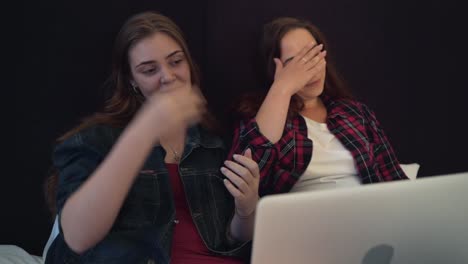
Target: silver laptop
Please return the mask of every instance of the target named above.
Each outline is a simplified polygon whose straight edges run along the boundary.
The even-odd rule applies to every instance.
[[[271,195],[261,199],[258,206],[255,227],[252,256],[252,264],[315,264],[404,264],[468,264],[468,172],[417,179],[413,181],[401,181],[368,185],[345,189]]]

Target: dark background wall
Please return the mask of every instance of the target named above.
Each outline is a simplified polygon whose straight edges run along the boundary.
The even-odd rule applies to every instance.
[[[15,57],[15,100],[6,100],[13,118],[12,145],[13,161],[6,164],[9,169],[2,179],[2,218],[0,228],[0,244],[15,244],[34,254],[41,254],[52,224],[42,195],[42,184],[47,174],[54,139],[77,123],[79,119],[94,111],[100,105],[102,97],[99,89],[109,73],[111,49],[114,37],[124,20],[131,14],[145,10],[157,10],[174,19],[187,35],[190,48],[203,73],[203,84],[213,108],[222,119],[226,112],[226,107],[236,95],[253,88],[255,77],[252,62],[261,25],[277,16],[301,16],[317,24],[328,37],[331,47],[329,53],[358,98],[373,108],[391,140],[401,162],[406,163],[417,162],[421,164],[419,176],[468,171],[466,132],[467,113],[466,56],[464,37],[467,19],[458,7],[446,1],[353,0],[225,1],[206,0],[200,1],[82,1],[66,2],[54,0],[46,2],[31,1],[22,7],[22,19],[12,21],[17,26],[22,27]]]

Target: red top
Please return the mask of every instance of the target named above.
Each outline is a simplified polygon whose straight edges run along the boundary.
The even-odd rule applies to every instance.
[[[176,264],[213,264],[217,263],[230,264],[236,264],[243,263],[239,259],[214,255],[208,250],[200,236],[194,223],[193,222],[187,202],[182,182],[178,170],[178,164],[166,164],[169,174],[174,197],[176,213],[176,219],[178,222],[175,226],[172,243],[172,248],[171,263]]]

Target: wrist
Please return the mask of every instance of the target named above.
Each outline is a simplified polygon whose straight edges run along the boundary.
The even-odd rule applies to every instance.
[[[291,84],[289,84],[278,82],[275,81],[272,85],[270,89],[270,93],[274,94],[272,95],[277,95],[283,97],[292,97],[294,94],[295,93],[291,91],[295,90],[291,87]]]
[[[236,214],[239,219],[249,219],[255,212],[255,207],[250,213],[240,212],[237,207],[235,207],[235,216]]]
[[[157,122],[158,118],[156,118],[147,113],[140,111],[134,118],[131,122],[128,127],[143,138],[146,138],[152,142],[157,143],[160,139],[162,133],[161,129],[163,128],[159,124],[164,122]]]

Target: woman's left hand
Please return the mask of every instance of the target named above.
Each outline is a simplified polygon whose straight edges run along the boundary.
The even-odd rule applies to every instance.
[[[250,148],[245,151],[244,155],[235,154],[233,158],[236,162],[227,160],[224,162],[225,166],[221,168],[221,172],[228,178],[224,180],[224,184],[235,200],[236,212],[240,217],[248,217],[255,211],[257,203],[259,199],[258,191],[260,175],[258,164],[252,159],[252,152]]]

